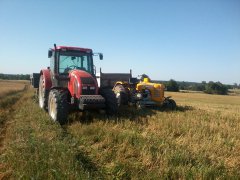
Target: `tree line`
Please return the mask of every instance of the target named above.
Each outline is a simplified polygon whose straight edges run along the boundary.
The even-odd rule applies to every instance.
[[[202,91],[209,94],[220,94],[224,95],[228,94],[228,89],[240,89],[240,84],[234,83],[234,85],[225,85],[220,82],[216,82],[210,81],[207,83],[206,81],[202,81],[201,83],[192,82],[188,82],[182,81],[183,82],[178,82],[172,79],[168,80],[170,81],[155,81],[153,80],[152,82],[164,84],[166,88],[167,91],[172,91],[177,92],[180,90],[181,90]],[[0,79],[13,80],[30,80],[30,75],[28,74],[6,74],[0,73]],[[142,77],[142,79],[146,77],[149,78],[149,76],[145,74],[143,74]]]
[[[240,89],[240,83],[238,86],[236,82],[234,85],[225,85],[220,82],[216,82],[210,81],[208,83],[205,81],[200,82],[202,83],[188,82],[178,82],[172,79],[171,80],[163,82],[161,83],[165,84],[167,91],[173,91],[177,92],[180,90],[185,90],[198,91],[202,91],[208,94],[216,94],[227,95],[228,93],[228,89]]]
[[[30,75],[28,74],[6,74],[0,73],[0,79],[11,80],[30,80]]]
[[[200,91],[202,91],[208,94],[216,94],[227,95],[229,89],[240,89],[240,84],[234,83],[234,85],[225,85],[220,82],[216,82],[210,81],[207,83],[206,81],[202,81],[201,83],[192,82],[188,82],[182,81],[183,82],[178,82],[172,79],[168,80],[170,81],[160,81],[152,80],[152,82],[156,83],[160,83],[165,85],[167,91],[170,91],[177,92],[181,90]],[[145,79],[143,78],[148,78],[150,79],[148,75],[144,74],[141,75],[141,80]]]

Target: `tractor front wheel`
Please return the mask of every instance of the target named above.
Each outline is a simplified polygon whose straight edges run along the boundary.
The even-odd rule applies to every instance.
[[[48,105],[48,111],[50,116],[54,122],[58,122],[62,125],[66,123],[67,122],[68,110],[67,96],[67,92],[65,91],[54,89],[52,90],[51,90],[49,94]]]

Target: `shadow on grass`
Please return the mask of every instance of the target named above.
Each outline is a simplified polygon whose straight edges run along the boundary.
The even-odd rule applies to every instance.
[[[191,111],[195,109],[191,106],[177,106],[176,111],[184,112],[189,111]]]
[[[91,157],[88,156],[88,153],[83,151],[84,150],[79,149],[79,142],[68,130],[68,129],[67,125],[63,125],[62,128],[63,131],[62,132],[60,137],[58,138],[63,142],[65,142],[65,144],[74,144],[74,145],[70,147],[75,150],[73,150],[74,152],[73,161],[75,165],[76,170],[82,171],[88,174],[89,179],[104,179],[104,175],[105,177],[106,175],[101,169],[94,161]]]
[[[91,178],[103,179],[104,178],[104,174],[100,171],[96,164],[86,155],[85,154],[84,152],[78,151],[75,157],[75,158],[78,163],[79,166],[83,168],[85,172],[88,172]]]
[[[190,111],[194,110],[194,108],[190,106],[177,106],[176,110],[165,109],[167,108],[153,107],[148,107],[141,109],[137,109],[134,107],[125,106],[119,108],[117,115],[111,116],[110,116],[103,112],[99,111],[88,111],[80,112],[75,110],[70,112],[68,120],[69,125],[70,124],[76,121],[80,121],[81,123],[88,124],[89,124],[95,121],[93,120],[102,121],[108,121],[110,120],[119,123],[126,121],[133,121],[140,124],[144,124],[148,123],[147,120],[150,117],[155,115],[160,112],[183,112]]]
[[[154,115],[157,113],[155,110],[149,108],[145,108],[141,110],[137,110],[136,108],[130,107],[121,107],[116,115],[108,115],[106,112],[97,110],[87,111],[81,112],[74,110],[71,111],[68,118],[68,123],[70,124],[76,122],[74,121],[79,121],[84,124],[89,124],[94,122],[95,121],[102,121],[107,122],[105,121],[110,121],[118,123],[121,123],[125,121],[133,121],[141,123],[141,122],[137,120],[142,119]]]

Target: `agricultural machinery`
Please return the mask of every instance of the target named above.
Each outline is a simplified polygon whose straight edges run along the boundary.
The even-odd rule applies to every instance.
[[[139,109],[143,109],[142,108],[151,106],[152,107],[160,107],[166,109],[172,110],[176,109],[176,102],[170,97],[165,97],[164,94],[165,88],[164,84],[155,83],[150,81],[150,78],[140,75],[140,78],[138,78],[132,77],[132,70],[130,70],[130,73],[102,73],[102,72],[100,68],[100,72],[97,76],[98,83],[100,86],[112,88],[114,92],[117,99],[117,101],[118,107],[126,105],[134,106]]]
[[[104,109],[107,114],[116,114],[120,106],[125,105],[134,105],[138,108],[142,108],[146,106],[159,106],[167,107],[171,109],[176,109],[176,102],[168,97],[164,97],[164,85],[150,82],[148,78],[136,79],[138,78],[132,78],[132,72],[130,69],[130,73],[102,73],[101,68],[99,74],[96,74],[96,70],[93,61],[93,56],[98,55],[101,61],[104,56],[100,53],[93,53],[92,49],[82,48],[77,47],[57,46],[54,43],[54,48],[49,49],[48,54],[48,58],[50,58],[50,67],[41,70],[40,73],[33,73],[31,76],[31,83],[33,87],[37,89],[37,94],[40,108],[46,110],[54,121],[64,124],[67,120],[69,109],[77,109],[81,111],[89,110],[91,109],[100,110]]]
[[[135,105],[137,109],[141,109],[147,106],[151,106],[164,107],[173,110],[176,108],[176,104],[174,100],[169,98],[172,98],[170,97],[164,97],[164,93],[165,87],[163,84],[161,84],[150,82],[150,79],[147,77],[142,77],[141,79],[133,78],[131,78],[127,81],[126,79],[122,81],[117,81],[114,86],[113,90],[115,93],[117,99],[118,105],[119,106],[130,104]]]
[[[65,123],[67,119],[69,108],[74,108],[83,111],[91,109],[105,109],[108,114],[115,114],[117,111],[117,99],[112,89],[105,86],[98,86],[95,67],[93,61],[93,56],[98,55],[101,61],[104,56],[100,53],[93,53],[92,49],[81,48],[77,47],[57,46],[54,43],[54,48],[48,50],[48,58],[50,58],[50,67],[41,70],[40,73],[33,73],[31,79],[33,87],[38,89],[37,90],[40,108],[45,109],[53,120],[57,121],[61,124]]]

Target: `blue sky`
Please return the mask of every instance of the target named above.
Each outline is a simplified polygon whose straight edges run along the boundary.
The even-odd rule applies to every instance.
[[[42,68],[49,66],[49,60],[47,56],[47,50],[55,44],[91,48],[96,52],[103,52],[104,60],[94,59],[98,70],[101,66],[103,72],[128,72],[131,68],[135,76],[144,73],[148,74],[151,79],[162,80],[174,79],[178,81],[218,81],[229,84],[240,83],[240,0],[234,0],[155,0],[123,0],[119,1],[103,0],[76,1],[72,0],[66,1],[38,1],[0,0],[0,73],[18,73],[29,74],[33,72],[37,72]]]

